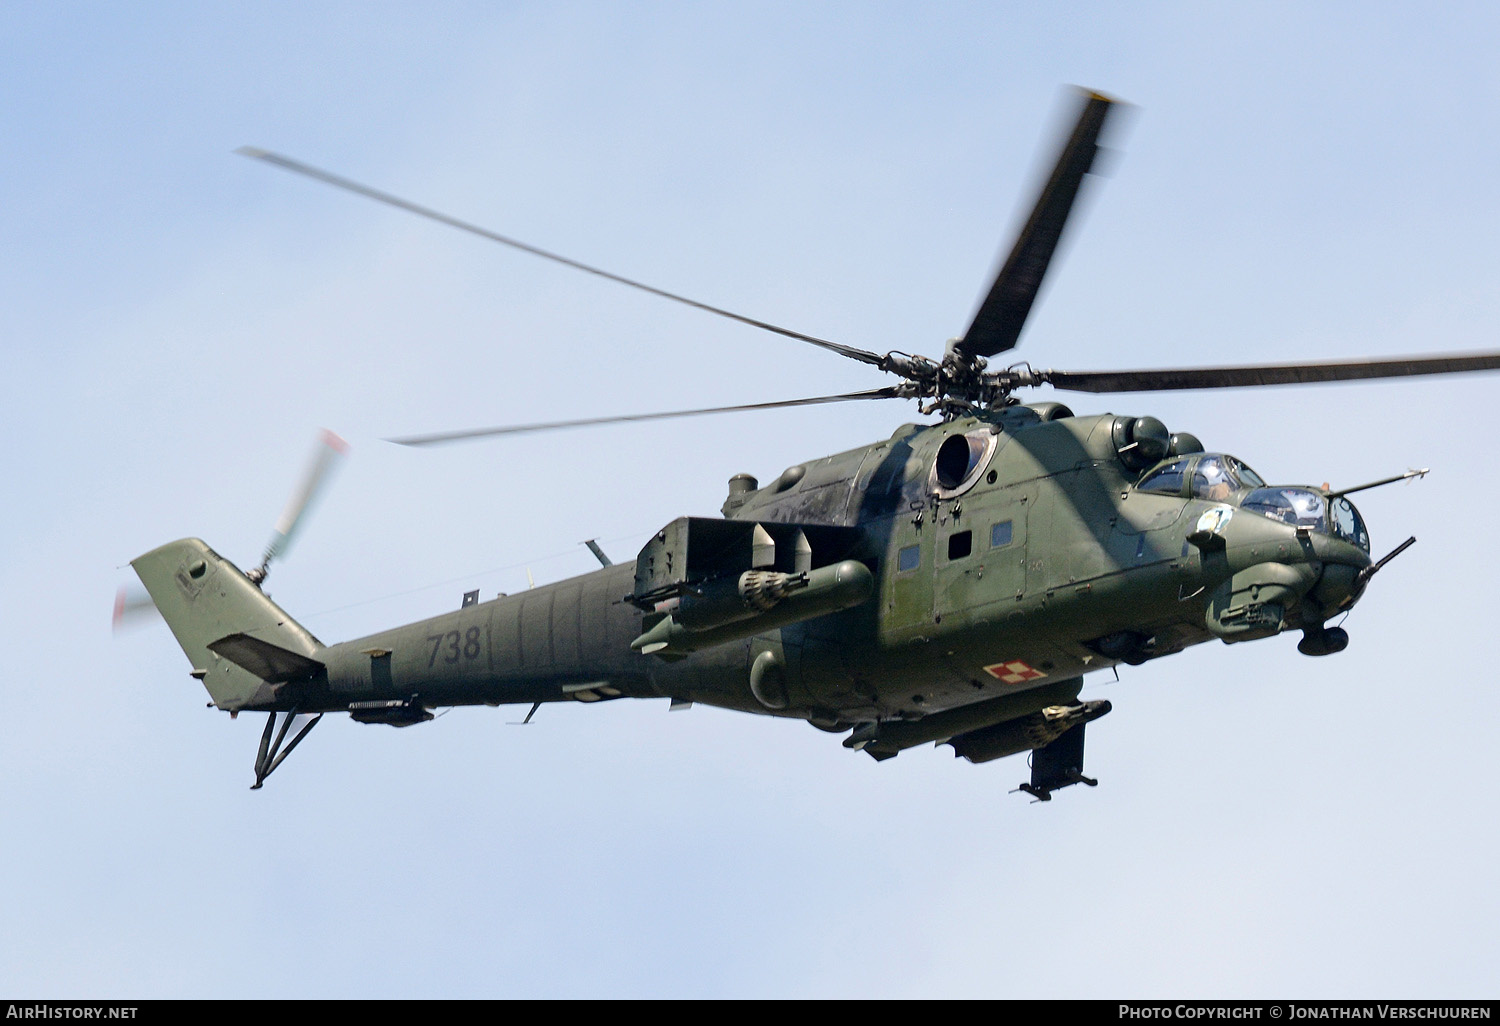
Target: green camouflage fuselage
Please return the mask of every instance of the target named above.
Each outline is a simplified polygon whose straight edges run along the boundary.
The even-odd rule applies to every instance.
[[[240,586],[241,573],[198,541],[173,542],[135,562],[218,707],[233,710],[349,711],[374,722],[403,723],[399,709],[657,696],[808,720],[827,729],[917,719],[1039,689],[1077,693],[1082,675],[1123,661],[1140,662],[1211,639],[1246,640],[1325,620],[1336,605],[1356,598],[1355,573],[1370,562],[1367,553],[1343,540],[1243,511],[1203,531],[1204,514],[1228,502],[1134,491],[1139,472],[1121,462],[1117,416],[1042,418],[1025,406],[925,427],[905,425],[886,441],[796,466],[761,489],[739,478],[722,510],[729,521],[847,528],[838,557],[868,567],[872,584],[853,607],[758,632],[753,617],[729,639],[665,658],[630,647],[661,615],[640,607],[636,565],[624,563],[347,642],[324,646],[257,592]],[[938,464],[944,441],[966,435],[972,463],[944,477]],[[193,585],[226,609],[206,624]],[[756,661],[774,671],[774,681],[752,690]]]

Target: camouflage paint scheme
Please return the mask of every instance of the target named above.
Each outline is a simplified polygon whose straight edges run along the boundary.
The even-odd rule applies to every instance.
[[[326,646],[294,622],[236,567],[194,538],[170,543],[133,562],[218,709],[237,711],[349,712],[362,721],[403,726],[429,719],[434,706],[662,698],[806,720],[881,759],[917,744],[946,741],[975,762],[1045,746],[1075,722],[1080,766],[1082,728],[1076,701],[1085,674],[1165,655],[1212,639],[1249,640],[1300,627],[1312,631],[1359,598],[1371,561],[1366,549],[1332,533],[1301,528],[1235,506],[1248,488],[1221,500],[1137,491],[1141,457],[1120,441],[1147,418],[1075,416],[1055,404],[1008,407],[929,426],[902,425],[885,441],[795,466],[762,488],[744,474],[732,480],[723,520],[681,520],[663,530],[635,563],[625,563],[346,642]],[[763,612],[733,598],[697,632],[674,622],[648,633],[673,611],[685,623],[693,601],[706,602],[756,565],[769,569],[810,571],[802,607],[790,597]],[[692,579],[691,554],[673,548],[753,530],[780,536],[757,562],[735,541],[714,555],[713,574]],[[668,634],[677,639],[646,655],[639,640]],[[1048,731],[1044,719],[1067,707],[1075,718]],[[798,539],[802,555],[787,554],[790,537]],[[1173,435],[1189,454],[1197,440]],[[1005,724],[1025,726],[995,741]],[[960,459],[943,474],[944,452]]]

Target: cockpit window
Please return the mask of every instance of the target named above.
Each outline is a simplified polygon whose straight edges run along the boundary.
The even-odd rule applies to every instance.
[[[1307,489],[1271,487],[1259,489],[1250,493],[1241,504],[1242,508],[1253,511],[1291,525],[1326,531],[1326,503],[1321,495]]]
[[[1197,456],[1186,456],[1163,465],[1147,474],[1136,487],[1140,491],[1171,495],[1180,495],[1191,472],[1191,496],[1222,502],[1241,489],[1263,488],[1266,482],[1251,469],[1232,455],[1206,453]]]
[[[1223,457],[1237,478],[1244,487],[1255,488],[1265,487],[1266,483],[1258,474],[1242,462],[1230,456]]]
[[[1150,473],[1136,485],[1138,491],[1171,495],[1181,495],[1189,461],[1184,458],[1165,465]]]
[[[1331,502],[1331,521],[1335,535],[1351,542],[1366,552],[1370,552],[1370,542],[1367,530],[1357,510],[1347,499],[1341,496]]]
[[[1265,485],[1264,480],[1250,468],[1234,457],[1221,454],[1203,454],[1193,469],[1192,494],[1196,497],[1219,501],[1227,500],[1232,493],[1242,488],[1259,488]]]
[[[1232,473],[1228,458],[1215,455],[1204,455],[1198,462],[1193,471],[1192,480],[1192,493],[1195,497],[1218,501],[1223,501],[1229,498],[1236,488],[1238,484]]]
[[[1348,499],[1341,496],[1328,500],[1313,490],[1291,487],[1265,487],[1252,492],[1241,502],[1241,507],[1294,526],[1306,528],[1343,539],[1369,552],[1370,544],[1368,532],[1358,511]]]

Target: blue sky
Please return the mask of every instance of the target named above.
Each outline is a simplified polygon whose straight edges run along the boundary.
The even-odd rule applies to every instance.
[[[232,155],[244,143],[282,151],[523,239],[706,301],[864,348],[935,353],[964,327],[1037,182],[1076,83],[1131,101],[1111,172],[1084,204],[1017,353],[1041,368],[1096,369],[1496,349],[1500,28],[1489,6],[1265,5],[542,4],[12,5],[0,8],[1,287],[10,365],[0,384],[9,501],[0,508],[0,618],[11,655],[0,727],[0,988],[36,996],[1467,997],[1493,995],[1500,889],[1494,874],[1498,701],[1489,683],[1500,378],[1067,401],[1081,412],[1151,413],[1281,481],[1355,483],[1431,465],[1427,481],[1369,492],[1360,503],[1381,553],[1416,535],[1349,618],[1350,650],[1322,661],[1299,656],[1294,637],[1197,649],[1088,685],[1115,710],[1089,730],[1089,768],[1102,785],[1036,807],[1008,791],[1026,775],[1019,759],[977,767],[928,748],[879,765],[805,725],[647,702],[545,709],[523,730],[516,710],[457,710],[413,731],[327,720],[259,793],[248,790],[260,722],[213,712],[164,628],[110,636],[108,606],[134,555],[186,534],[253,564],[322,426],[350,440],[352,454],[268,586],[278,601],[327,642],[456,607],[464,590],[510,591],[590,569],[585,537],[625,560],[664,522],[717,510],[730,474],[759,474],[887,436],[914,408],[861,404],[569,433],[416,452],[381,443],[388,434],[821,394],[883,384],[867,367],[505,251]]]

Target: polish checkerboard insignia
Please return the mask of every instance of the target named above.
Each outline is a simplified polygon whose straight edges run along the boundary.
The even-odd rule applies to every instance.
[[[1004,683],[1011,684],[1021,684],[1044,678],[1046,674],[1019,660],[1011,660],[1005,662],[984,666],[984,671]]]

